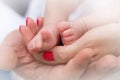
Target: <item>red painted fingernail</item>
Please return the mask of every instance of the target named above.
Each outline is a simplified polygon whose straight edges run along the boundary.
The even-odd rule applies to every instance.
[[[26,27],[28,25],[28,21],[29,17],[27,17],[26,20]]]
[[[37,17],[36,23],[37,21],[37,27],[39,24],[39,19]]]
[[[46,61],[54,61],[54,57],[52,52],[44,52],[43,57]]]

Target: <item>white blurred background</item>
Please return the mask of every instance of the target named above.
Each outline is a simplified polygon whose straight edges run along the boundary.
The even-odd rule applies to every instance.
[[[40,16],[42,15],[41,11],[43,12],[45,12],[41,10],[45,9],[42,7],[44,7],[43,3],[46,1],[42,0],[0,0],[0,42],[3,40],[6,34],[15,29],[19,29],[18,28],[20,24],[26,24],[24,23],[25,21],[25,17],[28,16],[34,18],[38,17],[36,16]]]

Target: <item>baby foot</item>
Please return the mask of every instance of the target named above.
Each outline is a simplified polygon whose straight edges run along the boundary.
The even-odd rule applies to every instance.
[[[33,39],[30,43],[29,45],[29,49],[28,47],[29,51],[34,52],[42,51],[51,49],[52,48],[58,43],[59,39],[59,35],[57,30],[56,27],[55,29],[56,25],[47,25],[49,26],[44,26]]]
[[[62,39],[63,44],[66,45],[72,44],[73,42],[77,40],[80,36],[79,37],[80,34],[78,33],[81,33],[77,31],[79,30],[75,30],[77,29],[73,27],[76,27],[70,24],[72,23],[66,22],[61,22],[58,26],[58,30],[60,33],[60,35]]]

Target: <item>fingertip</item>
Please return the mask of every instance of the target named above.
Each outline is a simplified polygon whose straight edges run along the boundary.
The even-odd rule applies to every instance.
[[[37,25],[38,27],[39,24],[39,19],[38,18],[36,19]]]
[[[43,18],[42,17],[38,17],[36,20],[38,28],[41,29],[43,25]]]
[[[23,29],[25,26],[24,25],[20,25],[19,27],[19,31],[22,35]]]
[[[28,26],[28,21],[30,18],[31,17],[26,17],[26,26]]]

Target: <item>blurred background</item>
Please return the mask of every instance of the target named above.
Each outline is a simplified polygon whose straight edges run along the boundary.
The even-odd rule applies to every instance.
[[[0,79],[3,80],[12,80],[10,76],[10,73],[9,72],[1,71],[0,72]]]
[[[0,0],[4,2],[2,3],[4,3],[10,7],[15,10],[15,11],[23,16],[25,15],[26,11],[31,0]]]
[[[0,37],[1,35],[0,40],[1,41],[3,40],[5,35],[9,33],[9,32],[13,30],[18,29],[19,25],[21,24],[25,24],[25,18],[28,16],[33,18],[34,19],[38,17],[39,16],[43,16],[44,10],[45,0],[0,0],[0,22],[1,20],[0,25]]]

